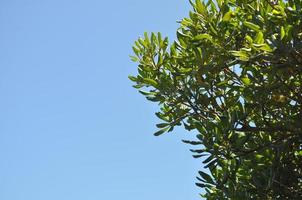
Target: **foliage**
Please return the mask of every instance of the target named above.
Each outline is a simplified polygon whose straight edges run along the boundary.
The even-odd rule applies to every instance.
[[[135,83],[134,87],[138,89],[148,100],[159,103],[161,110],[155,114],[164,122],[156,125],[160,130],[154,134],[158,135],[172,131],[175,126],[182,125],[188,130],[198,130],[196,141],[183,141],[197,147],[191,150],[196,158],[204,158],[203,162],[210,173],[199,172],[197,185],[206,190],[201,196],[209,200],[224,199],[302,199],[302,52],[302,1],[298,0],[279,1],[259,0],[209,0],[204,2],[197,0],[191,3],[193,8],[188,17],[183,19],[177,32],[177,40],[169,45],[168,38],[162,38],[161,33],[149,35],[145,33],[144,37],[138,39],[133,47],[135,55],[131,59],[138,63],[138,75],[128,77]]]

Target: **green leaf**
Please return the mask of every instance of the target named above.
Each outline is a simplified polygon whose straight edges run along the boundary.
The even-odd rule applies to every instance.
[[[162,123],[155,125],[159,128],[163,128],[169,126],[169,123]]]
[[[208,186],[205,184],[199,183],[195,183],[196,185],[197,186],[203,188]]]
[[[242,77],[241,79],[244,84],[246,85],[250,85],[251,84],[251,80],[247,77]]]
[[[230,51],[231,54],[237,57],[241,60],[244,61],[248,61],[249,59],[249,55],[244,51]]]
[[[258,33],[257,31],[256,37],[254,41],[256,44],[260,44],[264,43],[263,34],[260,30]]]
[[[195,41],[206,39],[207,40],[212,41],[212,37],[208,34],[204,33],[205,34],[200,34],[196,35],[193,39]]]
[[[156,94],[157,93],[144,91],[143,90],[139,90],[140,93],[146,96],[151,95],[152,95],[152,96]]]
[[[284,38],[285,34],[285,30],[283,26],[281,26],[280,31],[280,39],[282,40]]]
[[[132,86],[137,89],[139,89],[143,87],[143,85],[142,84],[139,84]]]
[[[157,37],[156,37],[155,33],[152,32],[151,35],[151,44],[154,45],[158,43],[157,41]]]
[[[155,80],[148,78],[143,78],[143,82],[146,84],[150,85],[156,88],[157,88],[158,84]]]
[[[206,156],[206,154],[198,154],[196,155],[191,155],[195,158],[200,158],[204,156]]]
[[[255,158],[258,160],[261,160],[264,156],[260,154],[256,154]]]
[[[219,86],[227,86],[229,81],[227,80],[220,82],[216,85]]]
[[[204,153],[206,151],[203,149],[190,149],[191,152],[196,153]]]
[[[178,39],[183,38],[190,38],[190,36],[183,33],[183,32],[179,30],[176,32],[177,36]]]
[[[259,50],[270,52],[272,52],[272,51],[271,47],[267,44],[253,44],[253,48],[254,47]]]
[[[213,158],[213,155],[211,155],[206,159],[202,162],[202,163],[206,164],[210,162]]]
[[[253,30],[258,32],[259,30],[260,32],[260,26],[255,24],[251,22],[246,21],[242,23],[244,24],[244,25],[249,28]]]
[[[161,33],[159,31],[157,34],[158,41],[158,45],[161,46],[163,40],[162,39]]]
[[[135,56],[130,56],[131,60],[134,62],[138,62],[139,60],[139,58]]]
[[[213,160],[203,167],[206,168],[210,168],[210,169],[215,167],[215,163],[216,164],[218,159],[215,159]]]
[[[194,145],[200,145],[203,143],[196,141],[183,140],[181,141],[187,144]]]
[[[132,76],[128,76],[128,77],[131,81],[136,82],[137,81],[137,77]]]
[[[161,135],[169,130],[170,127],[166,127],[166,128],[161,129],[153,134],[155,135],[153,136],[157,136]]]
[[[144,41],[146,45],[149,45],[151,43],[147,32],[144,32]]]
[[[140,50],[137,48],[133,46],[132,48],[134,53],[138,56],[140,54]]]
[[[211,176],[202,171],[199,171],[199,174],[201,177],[202,178],[208,183],[215,184]]]
[[[179,71],[181,73],[188,73],[192,71],[194,69],[190,68],[180,68]]]
[[[287,35],[287,40],[291,40],[293,36],[293,26],[292,25],[288,25],[285,27],[286,37]]]
[[[161,101],[161,98],[157,96],[152,96],[148,95],[147,94],[146,99],[153,102],[157,102]]]
[[[222,21],[229,21],[234,15],[233,11],[227,11],[229,12],[225,13],[222,19]]]
[[[302,150],[297,150],[299,151],[295,151],[295,155],[298,156],[302,156]]]
[[[248,35],[246,35],[245,38],[251,45],[253,43],[253,39]]]
[[[205,6],[200,0],[196,0],[196,8],[197,12],[203,15],[206,15],[207,14],[207,10]]]

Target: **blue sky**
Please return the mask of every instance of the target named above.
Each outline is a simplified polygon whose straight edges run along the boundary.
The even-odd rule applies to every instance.
[[[198,199],[199,190],[194,184],[196,174],[202,162],[192,158],[187,146],[179,140],[193,135],[178,128],[172,133],[156,138],[152,134],[156,129],[154,124],[159,121],[154,114],[158,106],[148,102],[132,88],[127,76],[136,73],[136,65],[130,61],[131,45],[145,31],[159,31],[173,39],[178,25],[176,21],[188,15],[189,1],[161,0],[146,1],[138,0],[110,1],[94,0],[2,0],[0,4],[0,93],[0,200],[7,200],[156,200],[193,200]]]

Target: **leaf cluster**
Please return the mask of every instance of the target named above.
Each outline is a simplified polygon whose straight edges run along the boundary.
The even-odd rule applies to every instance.
[[[280,1],[262,0],[209,0],[204,2],[197,0],[191,1],[192,9],[188,17],[183,19],[177,32],[177,39],[169,45],[168,38],[163,38],[160,33],[145,34],[134,43],[132,61],[138,62],[138,75],[128,77],[135,83],[134,87],[138,89],[149,101],[158,102],[161,110],[155,114],[164,122],[156,125],[159,129],[154,135],[160,135],[166,132],[172,131],[175,126],[183,125],[186,130],[197,130],[196,141],[183,141],[197,147],[191,150],[196,158],[204,158],[203,162],[209,170],[209,175],[200,170],[197,185],[205,189],[204,199],[302,199],[302,193],[302,49],[302,1],[296,0]]]

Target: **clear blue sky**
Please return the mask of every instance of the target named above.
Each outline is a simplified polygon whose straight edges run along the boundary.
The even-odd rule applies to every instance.
[[[145,31],[158,31],[173,38],[178,25],[176,21],[188,15],[189,1],[161,0],[147,1],[143,0],[107,1],[99,0],[0,0],[0,93],[0,200],[180,200],[196,200],[200,191],[194,184],[197,172],[202,162],[192,158],[187,146],[179,141],[183,138],[189,138],[191,133],[178,129],[172,134],[156,137],[151,134],[155,131],[157,105],[148,102],[132,88],[127,76],[136,73],[136,65],[130,61],[131,47],[134,40]]]

